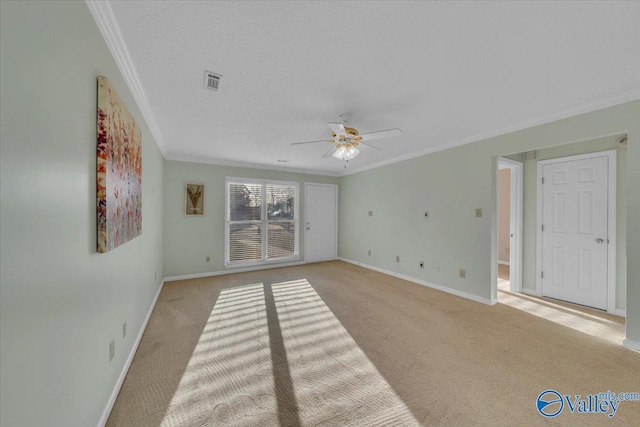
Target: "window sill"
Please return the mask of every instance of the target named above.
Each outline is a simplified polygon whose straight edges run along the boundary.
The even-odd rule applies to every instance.
[[[225,268],[230,269],[248,267],[268,265],[283,263],[295,262],[300,260],[300,255],[294,255],[296,256],[277,258],[264,261],[255,261],[247,262],[243,261],[229,262],[225,262]]]

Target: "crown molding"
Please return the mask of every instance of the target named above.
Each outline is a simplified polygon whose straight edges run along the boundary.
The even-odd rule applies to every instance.
[[[268,165],[252,163],[223,160],[208,158],[202,158],[186,155],[178,155],[170,153],[164,157],[167,160],[194,163],[243,168],[274,171],[323,176],[340,177],[339,173],[309,169],[303,169],[280,166]]]
[[[143,88],[130,55],[109,1],[101,0],[84,0],[97,25],[134,99],[162,154],[165,155],[166,151],[166,145]]]
[[[562,111],[562,112],[543,117],[522,122],[516,125],[506,127],[482,134],[464,138],[440,145],[436,147],[432,147],[410,153],[342,172],[339,176],[345,176],[423,156],[452,148],[477,142],[518,131],[576,116],[629,102],[640,100],[640,87],[637,87],[606,99]]]

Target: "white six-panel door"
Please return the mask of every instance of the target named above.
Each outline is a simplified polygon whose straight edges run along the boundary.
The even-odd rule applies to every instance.
[[[608,287],[608,243],[609,181],[608,156],[591,158],[547,164],[542,167],[542,268],[541,275],[543,295],[554,298],[601,309],[607,309]]]
[[[305,262],[315,262],[337,259],[337,213],[338,187],[334,185],[305,183]]]

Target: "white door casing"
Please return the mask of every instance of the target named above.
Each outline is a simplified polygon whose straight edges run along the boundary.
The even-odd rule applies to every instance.
[[[523,251],[522,247],[523,241],[523,184],[524,166],[522,162],[509,159],[500,156],[497,161],[499,171],[502,167],[511,169],[510,195],[510,253],[509,257],[510,273],[510,290],[513,292],[522,292],[522,257]]]
[[[305,233],[305,262],[316,262],[337,259],[337,232],[338,220],[337,216],[338,188],[336,185],[325,184],[305,183],[305,221],[304,225]]]
[[[545,296],[613,312],[615,307],[615,151],[542,161],[538,163],[538,238],[538,272],[539,292]]]

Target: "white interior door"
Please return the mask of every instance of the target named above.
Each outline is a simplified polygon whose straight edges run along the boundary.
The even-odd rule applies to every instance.
[[[316,184],[307,183],[305,186],[305,262],[315,262],[337,259],[337,205],[338,187],[334,185]]]
[[[608,241],[609,184],[608,157],[599,157],[545,164],[542,168],[542,275],[542,295],[601,309],[607,309],[608,283]]]

